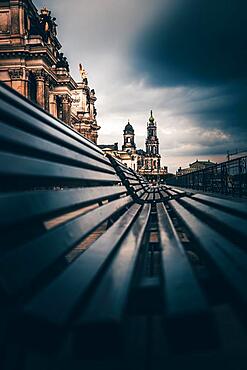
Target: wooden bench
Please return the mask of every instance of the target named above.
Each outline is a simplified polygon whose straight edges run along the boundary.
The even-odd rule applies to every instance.
[[[150,186],[146,180],[114,159],[105,157],[99,148],[65,125],[30,103],[8,88],[1,86],[0,99],[0,226],[1,230],[0,267],[0,345],[1,351],[0,364],[2,369],[97,369],[108,368],[113,369],[160,368],[179,369],[186,362],[189,368],[198,369],[198,361],[203,361],[206,369],[216,361],[221,365],[232,365],[225,353],[232,354],[235,367],[238,350],[228,346],[233,332],[243,349],[239,358],[247,352],[243,342],[247,335],[241,325],[246,323],[246,204],[196,194],[192,195],[181,190],[163,186]]]

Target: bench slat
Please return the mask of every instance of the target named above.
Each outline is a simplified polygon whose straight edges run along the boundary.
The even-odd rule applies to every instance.
[[[136,192],[136,194],[140,199],[142,197],[145,192],[143,191],[145,190],[140,190]]]
[[[246,288],[247,284],[247,257],[246,253],[222,236],[217,232],[201,221],[176,201],[172,199],[169,203],[183,222],[196,242],[201,251],[210,263],[216,268],[240,302],[244,305],[245,309],[247,308],[247,292]]]
[[[20,95],[8,87],[4,86],[4,89],[1,89],[0,94],[0,105],[3,115],[7,115],[9,120],[9,118],[14,115],[16,119],[15,122],[16,124],[19,119],[25,120],[25,125],[32,127],[34,120],[40,125],[35,127],[35,129],[41,129],[38,131],[42,131],[48,126],[49,133],[53,126],[59,135],[59,131],[60,133],[65,134],[66,142],[70,138],[77,142],[86,146],[89,153],[91,148],[93,152],[97,152],[103,155],[103,151],[81,135],[76,131],[72,129],[67,125],[63,122],[57,119],[53,116],[38,107],[29,100]]]
[[[246,220],[236,216],[227,213],[223,211],[219,210],[207,205],[200,203],[193,199],[189,198],[181,198],[181,202],[183,205],[191,207],[191,209],[199,215],[200,214],[203,218],[207,218],[212,219],[216,227],[216,223],[223,226],[223,233],[225,227],[234,234],[231,236],[238,238],[245,238],[247,241],[247,224]]]
[[[215,207],[219,207],[221,209],[229,212],[229,211],[240,216],[241,217],[247,217],[247,201],[243,204],[239,202],[235,202],[230,200],[209,196],[202,194],[194,194],[192,198],[207,204]]]
[[[62,148],[57,144],[53,143],[41,138],[32,135],[10,126],[6,125],[0,121],[1,128],[0,135],[0,143],[3,142],[5,146],[8,144],[11,151],[15,151],[16,148],[21,150],[21,155],[26,155],[29,157],[37,157],[37,154],[43,159],[47,158],[50,162],[54,157],[54,161],[57,162],[61,161],[70,165],[80,167],[90,167],[94,169],[107,172],[112,174],[116,174],[114,170],[111,166],[103,163],[98,160],[91,158],[87,155],[82,154],[78,153],[66,148]]]
[[[168,199],[170,197],[166,194],[168,193],[166,193],[162,190],[160,190],[161,198],[164,200]]]
[[[149,194],[148,193],[144,193],[141,197],[140,199],[144,201],[146,201],[149,196]]]
[[[50,162],[45,160],[35,159],[8,153],[0,152],[0,175],[11,176],[26,176],[40,178],[48,178],[70,180],[74,180],[102,182],[106,182],[119,183],[120,181],[117,175],[110,174],[92,170],[75,167],[57,163]],[[6,162],[8,164],[6,167]]]
[[[156,192],[155,192],[154,196],[154,200],[160,200],[161,198],[160,194]]]
[[[116,345],[116,341],[121,340],[123,334],[122,329],[122,322],[126,307],[134,270],[139,252],[150,215],[151,208],[150,204],[145,204],[141,212],[129,230],[117,252],[112,262],[110,267],[99,282],[88,305],[76,323],[76,339],[84,343],[88,341],[100,349],[101,341],[96,339],[98,332],[104,331],[109,346]]]
[[[73,219],[68,222],[48,231],[40,237],[33,240],[15,250],[9,252],[6,257],[0,260],[0,285],[2,290],[10,296],[18,294],[19,292],[28,288],[33,279],[37,278],[42,272],[50,267],[58,258],[62,256],[70,250],[98,226],[110,217],[128,205],[132,202],[132,198],[129,196],[111,202],[91,211],[89,214],[84,214]]]
[[[4,102],[0,101],[1,105],[0,106],[1,118],[3,121],[5,114],[8,118],[6,123],[11,121],[12,125],[16,127],[21,130],[26,131],[30,133],[36,137],[42,137],[52,142],[59,144],[62,148],[65,147],[69,148],[78,152],[92,157],[98,160],[103,163],[109,164],[109,159],[105,157],[99,148],[83,137],[75,131],[68,127],[60,121],[59,121],[48,115],[48,121],[46,117],[46,122],[42,122],[34,116],[17,109],[14,105],[8,105]],[[44,111],[43,114],[47,115]]]
[[[59,276],[39,294],[26,306],[24,311],[26,316],[30,316],[48,323],[55,326],[64,326],[70,317],[76,304],[80,301],[93,283],[99,273],[103,272],[103,267],[108,263],[108,259],[119,245],[119,243],[124,237],[141,207],[141,206],[134,203],[127,212],[123,215],[98,239],[80,256]],[[102,307],[102,302],[99,307]]]
[[[207,302],[203,294],[196,278],[193,272],[189,261],[178,237],[169,215],[164,205],[161,203],[157,204],[158,228],[160,237],[161,251],[161,266],[164,290],[163,290],[166,312],[167,328],[169,332],[169,336],[172,341],[177,346],[185,347],[190,346],[197,347],[206,345],[210,345],[214,333],[211,313]],[[189,343],[185,341],[189,335]]]
[[[119,196],[126,193],[126,188],[122,186],[104,186],[100,187],[80,188],[72,189],[68,189],[56,191],[52,190],[22,192],[20,193],[10,193],[0,195],[0,226],[2,227],[15,224],[19,222],[23,223],[29,221],[46,217],[46,218],[54,216],[59,213],[75,209],[106,199],[110,200],[116,196]]]

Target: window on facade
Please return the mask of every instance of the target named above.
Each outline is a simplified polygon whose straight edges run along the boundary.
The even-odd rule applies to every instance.
[[[37,84],[35,76],[30,72],[29,78],[28,91],[28,95],[30,100],[34,102],[38,101],[37,100]]]
[[[56,97],[57,105],[57,117],[61,120],[63,120],[63,115],[62,102],[61,98],[58,96]]]
[[[10,31],[10,14],[9,10],[5,10],[7,11],[1,11],[0,14],[0,34],[5,33],[9,33]]]

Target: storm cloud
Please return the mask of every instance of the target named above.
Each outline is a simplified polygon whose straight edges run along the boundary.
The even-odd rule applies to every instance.
[[[146,26],[138,39],[138,43],[135,45],[137,53],[138,67],[147,71],[153,83],[166,85],[197,84],[209,84],[230,82],[236,80],[246,79],[247,75],[247,41],[246,22],[247,4],[245,0],[173,0],[169,2],[160,1],[159,15]]]
[[[91,87],[95,88],[97,97],[98,122],[101,127],[99,138],[100,143],[109,143],[118,142],[121,146],[123,128],[129,118],[135,129],[137,146],[144,147],[147,120],[152,107],[158,124],[158,131],[163,162],[172,172],[180,165],[185,166],[196,158],[218,160],[224,160],[227,150],[246,149],[247,93],[247,56],[246,7],[245,0],[117,0],[72,0],[68,2],[64,0],[33,0],[37,7],[48,6],[57,18],[59,39],[69,60],[72,75],[79,80],[78,65],[82,61],[88,72],[88,76]]]
[[[247,111],[247,89],[246,85],[247,75],[247,33],[246,29],[247,13],[247,2],[240,0],[173,0],[169,5],[161,1],[159,15],[144,27],[142,34],[138,36],[133,49],[135,57],[135,64],[140,74],[146,74],[148,83],[152,86],[184,86],[190,91],[196,87],[202,91],[209,92],[208,96],[201,97],[197,100],[192,98],[183,108],[182,114],[189,116],[196,117],[199,125],[207,128],[211,127],[226,130],[231,136],[234,145],[243,144],[242,135],[246,135]]]

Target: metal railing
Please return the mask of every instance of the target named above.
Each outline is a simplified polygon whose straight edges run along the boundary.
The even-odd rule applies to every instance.
[[[231,160],[218,164],[212,166],[198,171],[192,172],[188,174],[180,176],[176,176],[167,180],[168,185],[176,186],[194,189],[203,191],[208,192],[213,192],[217,193],[241,196],[247,196],[247,155],[239,158]]]

